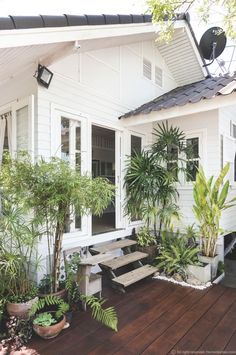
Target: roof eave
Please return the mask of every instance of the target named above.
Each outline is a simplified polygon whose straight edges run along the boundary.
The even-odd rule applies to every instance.
[[[63,27],[37,28],[8,30],[0,31],[0,48],[7,48],[31,45],[46,44],[53,43],[66,42],[104,38],[108,38],[120,36],[135,35],[146,33],[154,34],[159,31],[159,26],[149,22],[147,23],[117,24],[113,25],[104,25]],[[176,29],[186,26],[184,20],[180,20],[175,23]]]
[[[217,95],[210,99],[204,99],[196,103],[189,103],[183,106],[175,106],[171,108],[159,110],[160,111],[153,111],[147,114],[140,114],[121,119],[125,127],[130,127],[169,119],[193,114],[216,109],[233,105],[236,101],[236,93],[235,91],[231,93],[226,95]]]

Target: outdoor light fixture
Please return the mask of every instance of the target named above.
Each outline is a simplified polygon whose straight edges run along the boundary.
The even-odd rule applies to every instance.
[[[39,64],[38,66],[38,70],[37,71],[36,76],[38,83],[39,83],[43,86],[47,88],[48,88],[51,82],[53,75],[53,73],[47,68],[46,67]]]

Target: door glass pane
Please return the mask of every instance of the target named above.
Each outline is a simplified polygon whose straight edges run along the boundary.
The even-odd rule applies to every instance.
[[[131,157],[133,157],[137,154],[140,154],[142,150],[142,138],[134,135],[131,135]],[[137,221],[141,219],[141,217],[137,215],[133,214],[132,216],[131,214],[131,222]]]
[[[92,175],[94,178],[100,176],[106,178],[113,184],[115,184],[115,132],[111,130],[95,126],[92,126]],[[100,217],[92,216],[92,234],[98,234],[111,231],[115,229],[115,200],[106,209]]]
[[[70,124],[69,119],[62,117],[61,120],[61,158],[64,160],[69,161],[70,157],[69,145],[70,135]]]
[[[8,135],[8,130],[7,119],[6,121],[5,131],[4,138],[4,144],[3,149],[5,150],[9,150]]]
[[[142,147],[142,138],[137,136],[131,135],[131,156],[134,156],[136,152],[136,154],[137,154],[141,153]]]

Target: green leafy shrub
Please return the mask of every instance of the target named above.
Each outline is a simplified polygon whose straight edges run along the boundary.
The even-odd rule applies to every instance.
[[[141,227],[138,233],[137,234],[137,244],[140,246],[145,247],[149,246],[157,244],[156,243],[156,239],[149,229],[148,227]]]
[[[157,265],[165,274],[170,276],[176,273],[182,276],[183,279],[186,279],[186,269],[189,264],[195,265],[199,263],[198,259],[198,255],[199,251],[198,247],[192,247],[188,245],[188,238],[184,235],[180,235],[178,231],[177,233],[163,231],[162,236],[162,240],[159,246],[159,255],[156,259]]]
[[[199,223],[199,234],[201,245],[201,251],[204,256],[213,257],[216,255],[216,248],[218,237],[223,231],[220,226],[220,220],[223,211],[230,208],[235,205],[236,197],[229,201],[227,201],[228,193],[230,184],[228,179],[225,183],[224,180],[230,168],[230,164],[228,162],[224,167],[215,182],[213,183],[214,176],[211,176],[208,180],[201,166],[199,169],[193,191],[194,203],[193,210],[195,216]]]

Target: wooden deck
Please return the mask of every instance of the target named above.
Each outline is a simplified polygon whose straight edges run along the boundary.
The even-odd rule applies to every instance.
[[[119,317],[119,330],[116,334],[90,318],[89,312],[80,312],[74,317],[71,327],[60,334],[57,338],[50,340],[43,340],[35,336],[29,345],[37,350],[42,355],[79,355],[90,354],[103,355],[114,354],[118,355],[143,354],[190,354],[195,351],[202,353],[213,352],[219,354],[223,351],[227,351],[232,354],[236,354],[236,289],[229,288],[219,285],[215,285],[208,289],[203,291],[178,286],[162,281],[148,279],[130,287],[126,294],[118,294],[106,287],[103,295],[110,299],[106,304],[115,306]]]

